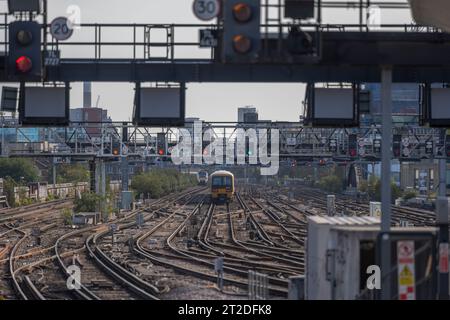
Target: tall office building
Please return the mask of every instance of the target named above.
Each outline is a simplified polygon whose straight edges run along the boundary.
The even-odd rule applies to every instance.
[[[419,119],[420,99],[420,89],[418,84],[402,83],[396,83],[392,85],[392,109],[394,125],[417,124]],[[368,83],[363,85],[363,89],[370,91],[370,115],[363,115],[361,120],[362,124],[369,125],[373,123],[380,123],[381,119],[381,112],[382,108],[381,101],[381,85],[378,83]]]
[[[239,123],[250,122],[257,122],[258,120],[258,113],[256,108],[249,106],[245,106],[247,107],[238,108],[238,121]]]
[[[90,82],[84,82],[83,85],[83,108],[91,108],[92,106],[92,83]]]

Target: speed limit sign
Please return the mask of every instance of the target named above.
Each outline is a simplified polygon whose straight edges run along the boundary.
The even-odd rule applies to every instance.
[[[221,1],[219,0],[195,0],[193,5],[193,9],[195,16],[199,19],[204,21],[208,21],[213,19],[217,17],[220,13],[221,9]]]
[[[72,36],[73,32],[73,28],[69,27],[69,22],[67,18],[65,17],[58,17],[53,20],[51,24],[50,29],[51,34],[55,39],[59,41],[63,41],[68,39]]]

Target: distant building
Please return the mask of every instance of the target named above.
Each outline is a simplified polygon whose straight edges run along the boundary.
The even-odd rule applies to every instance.
[[[101,135],[101,128],[100,123],[105,123],[113,121],[108,116],[107,110],[100,108],[79,108],[75,109],[70,109],[70,122],[87,122],[84,126],[86,128],[86,132],[92,137],[97,137]]]
[[[418,84],[402,83],[396,83],[392,85],[392,109],[394,125],[417,124],[419,119],[420,105],[420,89]],[[370,91],[370,115],[362,115],[361,122],[364,124],[369,125],[373,123],[380,123],[382,110],[381,99],[381,85],[378,83],[368,83],[363,85],[363,89]]]
[[[6,144],[10,142],[39,142],[46,138],[44,135],[45,130],[40,128],[22,128],[18,129],[14,128],[0,128],[0,145],[2,141]],[[18,119],[10,117],[3,117],[2,121],[5,125],[16,126],[18,125]]]
[[[419,99],[420,93],[418,84],[401,83],[399,84],[392,84],[392,110],[393,114],[419,114]],[[381,84],[366,84],[365,87],[367,89],[371,92],[371,112],[374,114],[381,114],[382,107],[381,104]]]
[[[92,108],[92,86],[90,82],[85,82],[83,85],[83,108],[75,108],[70,110],[70,122],[88,122],[84,126],[86,129],[86,133],[91,137],[101,137],[101,127],[99,123],[111,122],[112,121],[108,114],[107,110],[98,107]],[[91,122],[91,124],[88,123]]]
[[[199,122],[203,124],[203,120],[199,119],[201,118],[190,117],[185,119],[185,128],[188,129],[191,134],[193,133],[194,125],[195,123]]]
[[[90,82],[84,82],[83,87],[83,108],[92,108],[92,83]]]
[[[245,113],[244,116],[244,122],[247,123],[257,123],[259,119],[258,118],[258,114],[257,112],[254,112],[250,113]]]
[[[239,123],[252,122],[257,122],[258,120],[258,113],[256,108],[250,106],[246,106],[248,107],[238,108],[238,121]],[[253,120],[256,119],[256,121],[250,121],[248,120]],[[247,118],[247,122],[246,120]]]

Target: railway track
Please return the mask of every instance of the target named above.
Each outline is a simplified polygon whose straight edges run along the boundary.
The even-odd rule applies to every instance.
[[[28,280],[15,275],[21,270],[16,270],[16,267],[21,269],[20,265],[26,259],[35,256],[39,254],[30,242],[31,234],[33,228],[38,228],[42,233],[52,229],[56,226],[54,222],[59,216],[59,212],[54,203],[46,206],[52,211],[41,212],[42,206],[33,206],[29,209],[33,208],[38,211],[37,216],[33,216],[37,211],[30,211],[26,216],[16,220],[12,220],[8,219],[9,222],[4,222],[0,224],[0,267],[3,271],[0,280],[0,295],[10,299],[23,298],[24,294],[21,289],[21,285],[28,287],[28,292],[37,296],[36,291],[29,284]],[[23,248],[22,243],[33,249],[28,250],[27,247]]]
[[[287,297],[288,277],[305,274],[305,245],[308,215],[326,215],[326,194],[313,189],[303,188],[301,194],[293,199],[288,196],[288,189],[273,191],[269,188],[249,186],[236,192],[236,200],[228,206],[218,206],[209,202],[209,196],[206,188],[197,188],[180,193],[166,196],[144,208],[130,212],[122,218],[98,226],[69,231],[60,226],[56,214],[61,209],[71,205],[70,201],[59,201],[13,210],[9,209],[0,211],[0,266],[11,275],[11,286],[14,291],[7,296],[28,300],[64,299],[107,300],[144,299],[148,300],[169,299],[189,294],[181,291],[183,287],[203,293],[207,292],[208,297],[223,298],[231,295],[241,299],[247,292],[249,270],[267,275],[270,297]],[[393,224],[405,219],[419,226],[434,225],[434,213],[402,207],[393,206]],[[368,204],[358,203],[349,197],[336,195],[337,210],[351,216],[367,215],[369,208]],[[82,278],[79,290],[69,290],[66,285],[70,265],[77,265],[81,270]],[[225,290],[221,292],[213,285],[218,281],[214,268],[216,257],[223,257]],[[32,228],[40,228],[44,242],[38,246],[32,245]],[[143,215],[143,225],[137,225],[136,216]],[[111,231],[111,224],[116,225],[116,231]]]
[[[52,210],[57,210],[70,207],[73,205],[72,200],[68,199],[62,200],[56,200],[44,203],[40,203],[34,204],[27,206],[9,209],[5,209],[2,211],[0,211],[0,224],[5,223],[11,221],[16,221],[22,219],[32,218],[36,218],[37,215],[46,213]]]
[[[288,208],[300,213],[305,213],[308,215],[319,214],[326,215],[327,209],[327,204],[326,199],[327,193],[317,190],[306,188],[302,188],[302,191],[295,200],[289,199],[286,195],[282,196],[279,193],[275,195],[267,192],[265,196],[270,199],[271,204],[280,207]],[[407,207],[396,206],[392,205],[392,226],[399,225],[402,220],[410,222],[415,226],[435,226],[435,213],[430,211]],[[337,211],[350,216],[366,216],[369,212],[369,203],[359,203],[354,199],[350,197],[342,195],[336,195],[336,207]],[[304,207],[312,207],[316,208],[316,212],[306,209],[305,211]]]
[[[21,234],[20,239],[15,243],[11,250],[9,257],[9,272],[14,290],[19,298],[25,300],[40,299],[45,300],[44,296],[40,290],[34,284],[30,277],[36,274],[32,271],[46,261],[48,261],[48,256],[53,246],[53,238],[58,236],[65,231],[58,227],[58,223],[51,222],[51,220],[43,220],[40,228],[42,243],[35,245],[35,240],[29,229],[23,227],[15,230]]]
[[[279,259],[273,252],[267,254],[265,247],[261,248],[258,243],[245,243],[238,241],[234,235],[234,227],[231,222],[229,232],[232,239],[227,243],[220,243],[216,240],[210,240],[212,227],[217,207],[213,203],[209,205],[207,211],[202,208],[207,205],[203,203],[193,209],[170,235],[166,235],[167,240],[165,247],[169,249],[170,254],[159,250],[148,248],[143,244],[148,237],[154,236],[159,229],[172,219],[173,214],[137,239],[135,252],[149,259],[153,262],[169,267],[180,272],[216,282],[217,276],[212,272],[214,265],[214,259],[220,256],[224,256],[224,270],[227,276],[224,278],[225,282],[245,289],[248,285],[247,279],[249,270],[265,271],[269,274],[286,276],[282,278],[269,275],[270,291],[273,295],[287,296],[287,276],[298,274],[302,271],[302,266],[297,265],[297,270],[292,265],[292,260],[280,258],[287,265],[281,265],[277,263],[265,262],[255,263],[255,261]],[[190,221],[202,211],[206,213],[196,235],[197,247],[181,248],[175,240]],[[187,261],[195,264],[195,268],[174,262],[174,260],[182,260],[185,265]],[[220,214],[230,217],[234,214],[230,211]]]
[[[149,299],[154,300],[158,298],[148,292],[158,293],[158,290],[153,286],[135,277],[128,271],[102,253],[96,246],[97,238],[103,235],[103,230],[108,230],[106,226],[100,228],[96,227],[90,227],[68,233],[66,232],[56,240],[53,247],[54,251],[54,256],[38,261],[35,266],[52,260],[56,261],[60,275],[60,281],[66,281],[71,275],[68,269],[67,260],[76,258],[76,265],[80,266],[82,278],[79,284],[80,288],[75,290],[64,289],[71,299],[94,300],[98,300]],[[115,222],[126,222],[134,218],[141,210],[137,210],[130,213],[123,218]],[[156,205],[161,202],[173,200],[170,196],[154,202],[152,205]],[[28,277],[26,283],[33,285],[33,283]],[[39,297],[39,295],[33,293],[32,297]],[[145,286],[145,291],[138,286]],[[46,296],[41,293],[41,297]],[[50,282],[59,280],[51,280]]]
[[[213,282],[217,282],[217,277],[214,273],[214,259],[207,257],[201,257],[196,253],[185,249],[181,249],[174,241],[191,216],[197,213],[201,205],[197,205],[191,212],[166,239],[166,244],[172,255],[168,255],[162,251],[155,254],[155,250],[151,250],[142,243],[162,227],[166,221],[164,221],[138,239],[137,238],[135,252],[149,259],[154,262],[171,268],[182,273]],[[247,281],[242,280],[248,277],[247,271],[229,266],[225,262],[224,270],[226,274],[223,281],[227,284],[243,288],[246,288],[248,285]],[[273,287],[268,289],[274,294],[285,296],[287,291],[280,288]],[[211,204],[208,211],[213,210],[214,206]],[[208,252],[212,252],[211,248],[209,248]],[[168,217],[167,220],[172,217]]]

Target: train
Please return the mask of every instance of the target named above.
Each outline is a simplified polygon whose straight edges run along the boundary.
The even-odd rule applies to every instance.
[[[211,199],[213,203],[218,204],[229,203],[233,201],[235,193],[235,177],[231,172],[227,171],[215,171],[211,176]]]
[[[208,183],[208,172],[203,170],[201,171],[199,171],[197,176],[199,185],[207,185]]]

